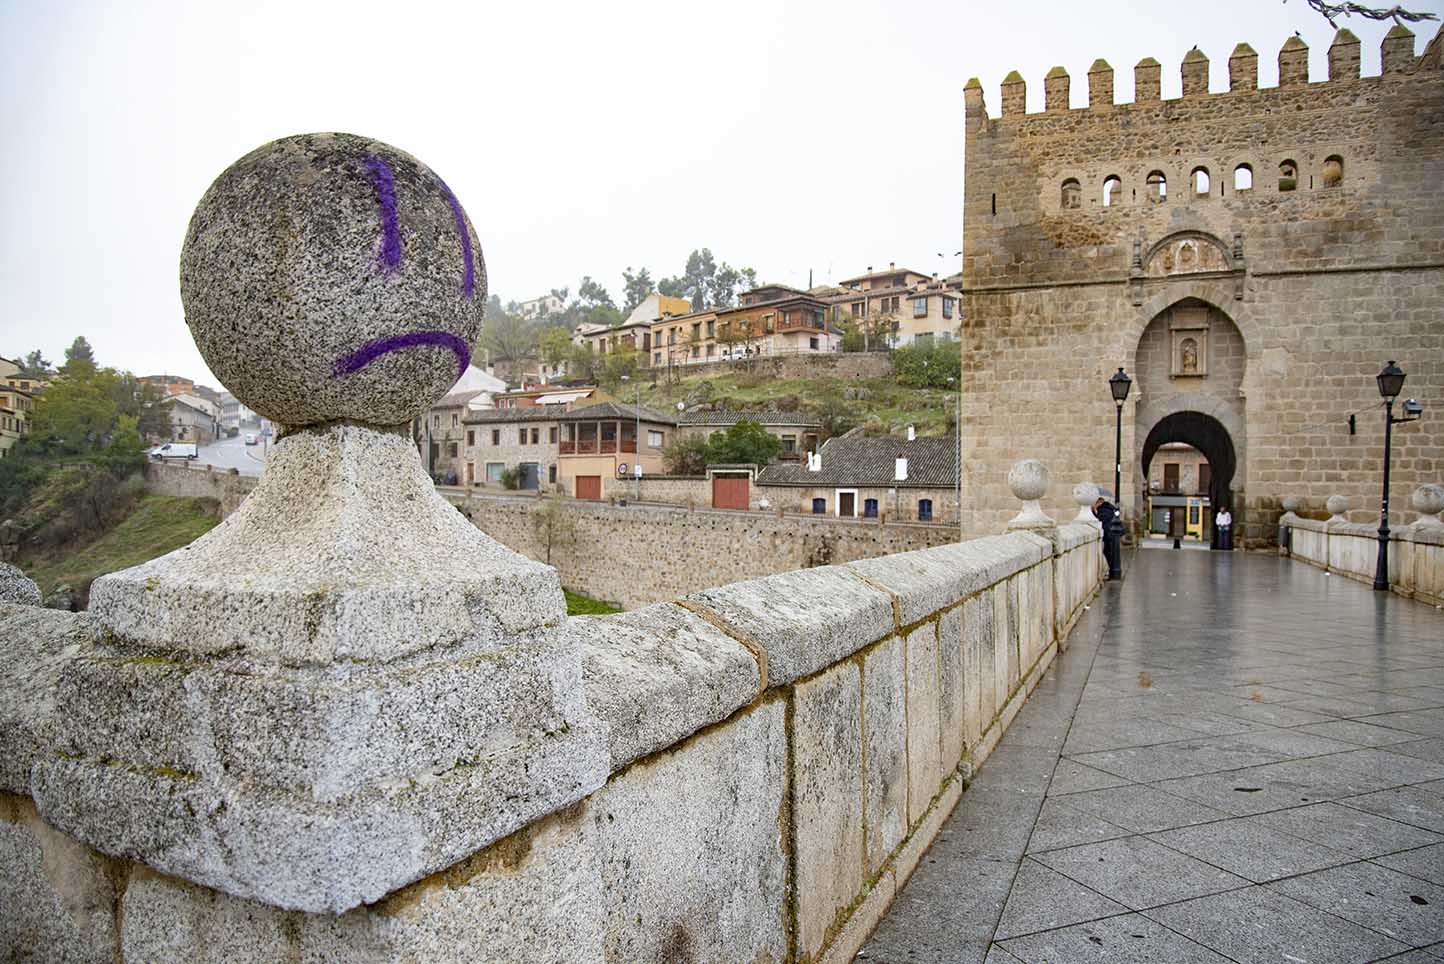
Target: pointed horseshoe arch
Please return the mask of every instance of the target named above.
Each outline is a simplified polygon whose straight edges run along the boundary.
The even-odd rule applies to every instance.
[[[1156,452],[1164,444],[1171,442],[1183,442],[1199,450],[1209,462],[1210,470],[1209,500],[1214,511],[1231,505],[1233,480],[1237,469],[1237,456],[1233,441],[1224,425],[1212,416],[1196,411],[1180,411],[1164,416],[1148,433],[1142,451],[1141,477],[1145,476]],[[1218,536],[1215,529],[1211,538],[1216,549]]]

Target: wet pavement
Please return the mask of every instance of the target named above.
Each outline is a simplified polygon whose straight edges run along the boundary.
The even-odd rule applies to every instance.
[[[1131,554],[1124,582],[1109,585],[1074,630],[1070,649],[1047,674],[962,800],[858,960],[904,964],[971,962],[1423,962],[1444,959],[1444,612],[1276,556],[1210,552],[1140,552]]]

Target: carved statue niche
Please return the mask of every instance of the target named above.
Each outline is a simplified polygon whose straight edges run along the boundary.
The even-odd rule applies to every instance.
[[[1169,322],[1171,349],[1171,361],[1170,372],[1173,377],[1207,377],[1207,340],[1209,328],[1209,310],[1204,307],[1180,307],[1173,310]]]

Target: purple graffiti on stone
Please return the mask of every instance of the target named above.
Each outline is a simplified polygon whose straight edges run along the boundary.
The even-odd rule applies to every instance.
[[[364,162],[377,194],[382,228],[382,244],[378,259],[384,270],[389,271],[400,265],[401,247],[397,216],[397,205],[393,172],[385,160],[377,155],[367,155]]]
[[[438,346],[448,348],[455,354],[458,365],[458,378],[466,372],[470,357],[469,347],[463,339],[453,333],[437,330],[427,330],[380,337],[366,343],[354,351],[337,360],[333,367],[333,376],[338,378],[355,373],[385,353],[418,346]]]
[[[438,177],[442,189],[450,205],[461,244],[464,262],[464,275],[462,288],[465,298],[472,299],[474,289],[474,267],[472,246],[463,211],[455,195],[446,183]]]

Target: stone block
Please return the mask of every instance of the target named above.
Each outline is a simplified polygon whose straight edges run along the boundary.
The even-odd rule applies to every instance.
[[[991,680],[992,695],[991,708],[985,704],[983,727],[985,733],[994,717],[1006,704],[1015,675],[1010,677],[1009,667],[1016,664],[1016,637],[1013,631],[1010,586],[1005,581],[992,589],[994,626],[991,635],[990,659],[985,656],[985,669],[991,669],[991,675],[984,678],[985,689]]]
[[[673,745],[702,728],[723,719],[758,696],[763,685],[758,661],[749,650],[702,618],[678,606],[665,604],[614,616],[569,619],[566,631],[582,652],[585,693],[588,706],[607,727],[612,771],[638,758]]]
[[[907,714],[908,800],[909,826],[914,825],[926,811],[941,782],[940,683],[937,623],[928,623],[916,629],[906,637],[907,684]]]
[[[529,690],[507,691],[507,669],[496,659],[478,667],[444,660],[412,680],[390,679],[352,692],[321,679],[288,687],[289,700],[272,704],[263,699],[269,680],[238,680],[231,687],[198,674],[190,687],[173,664],[140,664],[93,676],[76,673],[74,693],[56,736],[60,751],[36,765],[30,777],[36,802],[47,821],[110,855],[141,860],[157,870],[281,907],[335,913],[372,900],[461,859],[538,818],[580,799],[603,783],[609,768],[604,735],[587,715],[579,692],[579,660],[539,660],[530,664]],[[122,700],[126,682],[151,678],[157,686],[135,685],[130,700],[168,691],[184,701],[180,706],[115,703],[94,719],[81,712],[86,680],[111,681],[115,688],[95,694],[101,701]],[[319,771],[315,790],[295,784],[308,763]],[[363,773],[366,782],[337,787],[348,765]],[[115,734],[90,731],[101,719],[114,721]],[[399,749],[410,747],[418,754],[408,768],[405,764]],[[114,744],[136,752],[137,760],[112,752]],[[268,752],[277,758],[269,769],[261,761]]]
[[[95,581],[90,610],[119,637],[139,647],[194,653],[244,652],[257,658],[291,665],[326,664],[334,660],[385,661],[428,650],[495,645],[513,635],[560,624],[566,612],[556,571],[509,550],[477,530],[437,493],[406,433],[342,424],[298,433],[279,441],[260,483],[235,513],[189,546]]]
[[[605,959],[610,962],[740,961],[784,961],[788,952],[788,858],[783,817],[787,788],[786,703],[775,697],[663,754],[622,770],[588,802],[603,889]],[[850,855],[854,876],[861,864],[860,841]],[[852,707],[857,710],[856,665],[852,669]],[[847,775],[857,785],[860,764]],[[860,835],[859,812],[851,830]]]
[[[432,876],[401,889],[377,903],[339,915],[301,915],[220,893],[140,868],[132,872],[123,898],[121,945],[125,960],[217,964],[240,960],[346,961],[350,964],[414,961],[549,964],[602,964],[603,900],[590,819],[582,804],[534,824]]]
[[[29,799],[0,792],[0,961],[40,960],[74,962],[111,962],[115,960],[116,896],[106,863],[84,846],[47,826],[39,817]]]
[[[964,738],[968,751],[977,744],[997,706],[996,688],[993,679],[993,641],[995,626],[993,611],[994,593],[990,589],[967,600],[962,608],[964,675]]]
[[[29,772],[34,761],[50,752],[57,685],[63,668],[80,651],[82,642],[93,637],[97,629],[94,620],[84,613],[77,614],[12,603],[0,603],[0,619],[6,630],[0,637],[0,664],[7,668],[0,676],[0,790],[29,795]]]
[[[965,655],[964,622],[967,606],[966,601],[963,606],[955,608],[943,614],[938,623],[940,766],[944,774],[952,772],[960,761],[966,748],[966,722],[970,699],[977,700],[976,690],[969,694],[968,667]]]
[[[1019,532],[1001,536],[984,537],[959,543],[853,562],[845,566],[895,594],[899,601],[902,625],[910,625],[1050,556],[1052,543],[1048,539],[1033,533]]]
[[[885,593],[870,586],[841,567],[816,567],[705,590],[686,598],[719,616],[729,627],[766,650],[769,685],[781,685],[816,672],[839,661],[891,633],[895,627],[892,599]]]
[[[797,943],[797,955],[815,956],[822,947],[839,914],[851,905],[863,883],[863,789],[861,672],[855,661],[841,663],[795,686],[792,733],[793,783],[793,830],[795,839]]]
[[[905,837],[908,829],[907,712],[906,707],[907,689],[904,639],[892,637],[867,652],[862,671],[863,701],[862,707],[864,754],[866,769],[864,825],[865,835],[865,874],[869,877],[876,873]]]
[[[41,606],[42,598],[38,585],[26,576],[22,570],[8,563],[0,562],[0,603]]]

